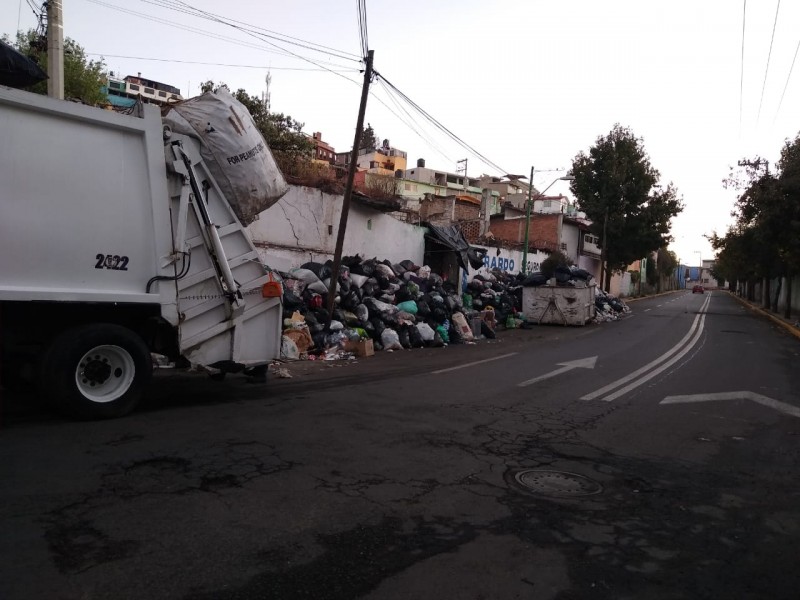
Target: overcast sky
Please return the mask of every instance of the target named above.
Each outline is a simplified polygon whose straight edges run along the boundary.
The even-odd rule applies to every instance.
[[[800,2],[783,2],[775,18],[779,0],[749,0],[745,13],[743,0],[554,0],[367,1],[368,44],[375,53],[375,69],[392,84],[504,172],[528,174],[532,165],[538,170],[533,181],[540,190],[565,173],[577,153],[588,148],[617,123],[630,127],[642,141],[663,181],[675,183],[687,207],[673,223],[674,249],[685,264],[713,257],[703,234],[726,231],[736,193],[720,184],[740,158],[760,155],[775,163],[785,139],[796,137],[800,128],[800,64],[788,77],[800,40]],[[340,152],[351,148],[360,92],[360,42],[356,1],[191,0],[184,5],[174,0],[63,0],[65,32],[96,58],[103,54],[108,68],[122,75],[135,74],[180,87],[183,96],[197,95],[199,82],[210,79],[260,95],[268,68],[272,75],[272,110],[286,113],[304,123],[306,133],[317,131]],[[376,81],[372,84],[366,116],[380,138],[407,152],[410,164],[423,157],[429,167],[455,172],[457,160],[468,158],[468,174],[504,174],[453,142]],[[331,55],[259,36],[186,13],[186,5],[232,20],[330,48]],[[28,0],[1,0],[0,34],[35,27],[36,19]],[[570,194],[566,183],[558,182],[549,191]]]

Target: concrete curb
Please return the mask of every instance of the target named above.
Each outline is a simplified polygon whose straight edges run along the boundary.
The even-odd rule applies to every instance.
[[[729,290],[726,290],[728,294],[732,296],[742,304],[754,312],[755,312],[767,317],[797,338],[800,339],[800,329],[799,329],[786,320],[771,313],[745,299],[740,297]]]

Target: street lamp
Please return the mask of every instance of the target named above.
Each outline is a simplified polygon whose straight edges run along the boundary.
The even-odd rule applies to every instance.
[[[529,231],[531,211],[533,199],[532,198],[533,181],[534,173],[534,168],[532,165],[529,184],[529,188],[526,212],[526,216],[525,237],[523,255],[522,267],[521,271],[523,275],[527,275],[527,259],[529,239]],[[557,178],[541,192],[537,193],[536,198],[537,199],[543,196],[549,188],[559,181],[571,181],[575,179],[575,177],[570,175]]]

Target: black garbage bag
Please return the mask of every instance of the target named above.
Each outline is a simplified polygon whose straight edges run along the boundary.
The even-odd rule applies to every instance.
[[[583,269],[574,267],[571,270],[572,278],[580,280],[587,281],[593,276],[589,272]]]
[[[375,327],[371,321],[367,320],[361,323],[361,326],[370,338],[375,339]]]
[[[373,349],[376,351],[380,351],[384,350],[384,347],[380,340],[380,339],[379,335],[377,338],[373,338]]]
[[[548,277],[544,273],[540,272],[534,272],[530,274],[523,280],[522,285],[527,287],[534,286],[538,286],[543,285],[547,283]]]
[[[300,268],[309,270],[315,274],[318,278],[322,279],[324,278],[319,276],[325,266],[321,263],[315,262],[308,262],[303,264]]]
[[[369,320],[374,330],[375,335],[375,339],[380,339],[382,333],[386,326],[383,321],[379,316],[371,316]]]
[[[468,289],[478,294],[482,293],[484,289],[484,281],[480,280],[473,279],[468,285]]]
[[[292,312],[298,310],[304,306],[303,299],[288,289],[284,288],[283,296],[282,301],[285,312]]]
[[[347,266],[352,271],[353,266],[361,264],[362,260],[360,256],[357,255],[353,256],[346,256],[341,258],[341,264]]]
[[[413,295],[410,293],[407,283],[406,285],[402,285],[399,289],[395,294],[395,298],[397,303],[409,301],[414,299]]]
[[[323,329],[317,332],[312,332],[312,339],[314,343],[314,348],[321,350],[325,348],[327,343],[327,335]]]
[[[431,310],[428,303],[422,299],[417,301],[417,305],[418,309],[417,315],[422,319],[426,318],[431,315]]]
[[[370,278],[362,285],[361,290],[362,294],[362,298],[370,297],[374,297],[381,290],[376,280]]]
[[[442,286],[444,280],[443,280],[441,276],[435,273],[431,273],[430,277],[429,275],[429,280],[430,284],[434,287],[438,287]]]
[[[481,310],[484,306],[484,304],[481,298],[479,297],[474,297],[472,303],[472,307],[477,310]]]
[[[434,321],[438,325],[443,324],[448,317],[447,313],[443,307],[435,307],[431,312],[430,319]]]
[[[345,309],[352,312],[358,307],[360,303],[360,299],[357,293],[353,291],[350,291],[346,293],[343,292],[341,302],[341,306]]]
[[[399,264],[393,264],[392,267],[393,271],[397,274],[398,277],[402,277],[406,270],[403,266],[398,263]]]
[[[445,344],[443,339],[438,331],[434,332],[434,337],[431,343],[430,342],[430,347],[439,348],[444,346]]]
[[[554,275],[556,282],[560,284],[564,284],[568,282],[572,278],[572,274],[571,270],[567,267],[559,265],[554,270]]]
[[[389,278],[383,275],[377,275],[376,279],[381,290],[387,290],[391,284],[391,282]]]
[[[450,326],[448,331],[449,339],[451,344],[459,344],[463,343],[463,338],[457,326],[451,321]]]
[[[484,321],[482,319],[481,324],[481,334],[485,336],[486,338],[491,339],[495,339],[496,337],[495,331]]]
[[[399,339],[401,346],[405,349],[409,349],[412,347],[409,335],[409,331],[408,327],[403,327],[398,330]]]
[[[424,340],[423,340],[418,328],[416,326],[408,327],[409,337],[410,341],[413,348],[419,348],[424,346],[425,344]]]
[[[403,267],[406,271],[410,271],[415,272],[419,270],[419,266],[418,266],[411,261],[407,259],[406,260],[400,261],[399,265]]]

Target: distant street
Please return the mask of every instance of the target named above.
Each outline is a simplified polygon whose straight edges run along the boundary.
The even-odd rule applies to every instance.
[[[77,599],[475,599],[796,599],[800,588],[800,342],[748,310],[724,291],[701,294],[678,292],[632,303],[633,312],[619,321],[575,328],[547,327],[507,332],[476,345],[386,353],[352,362],[291,364],[292,379],[275,379],[260,387],[232,377],[219,384],[202,375],[160,373],[145,406],[125,419],[101,422],[71,422],[23,404],[26,397],[4,393],[5,413],[0,435],[0,599],[40,598]]]

